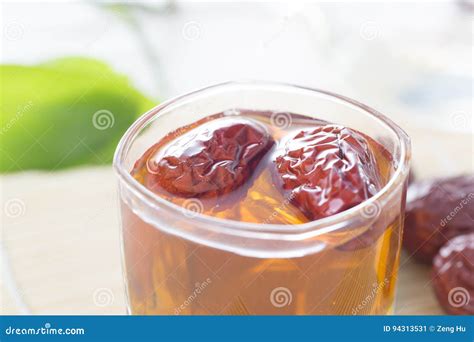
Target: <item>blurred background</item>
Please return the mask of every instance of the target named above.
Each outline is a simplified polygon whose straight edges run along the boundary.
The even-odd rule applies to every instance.
[[[125,308],[120,261],[116,183],[110,164],[115,146],[127,127],[142,113],[165,99],[214,83],[238,79],[274,80],[330,90],[368,104],[391,118],[409,133],[413,143],[413,168],[417,179],[473,172],[474,129],[472,115],[472,63],[474,2],[468,1],[416,2],[389,1],[355,2],[314,2],[168,1],[103,2],[93,1],[57,2],[2,2],[2,17],[0,133],[1,245],[2,271],[0,281],[2,314],[124,314]],[[431,291],[428,269],[406,257],[402,260],[396,314],[441,314]]]

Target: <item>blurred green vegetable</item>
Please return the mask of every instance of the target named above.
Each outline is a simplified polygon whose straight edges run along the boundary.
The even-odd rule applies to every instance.
[[[154,102],[148,99],[135,89],[125,77],[117,74],[105,64],[96,60],[83,58],[65,58],[34,66],[6,65],[0,66],[0,172],[11,172],[30,169],[38,169],[55,170],[76,165],[109,163],[112,159],[115,148],[120,138],[137,116],[153,106]]]

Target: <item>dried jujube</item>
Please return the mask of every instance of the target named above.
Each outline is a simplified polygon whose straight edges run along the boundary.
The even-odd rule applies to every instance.
[[[464,234],[474,232],[474,175],[464,175],[455,177],[438,179],[437,180],[417,182],[410,186],[407,202],[404,236],[404,245],[409,252],[416,256],[419,260],[430,263],[442,245],[452,238]]]
[[[249,179],[259,162],[274,143],[269,133],[263,125],[251,119],[224,117],[207,122],[194,128],[179,136],[159,150],[147,160],[147,178],[144,183],[150,188],[163,189],[175,196],[186,197],[207,198],[221,196],[230,192],[239,187]]]
[[[449,314],[466,315],[474,315],[474,233],[461,235],[449,241],[440,249],[433,262],[433,287],[438,300],[442,306]]]
[[[377,170],[375,158],[363,136],[348,128],[337,125],[324,125],[302,130],[291,138],[284,141],[277,150],[274,161],[276,166],[275,183],[283,188],[293,204],[301,210],[309,220],[315,220],[336,214],[352,207],[371,197],[379,190],[381,183]]]

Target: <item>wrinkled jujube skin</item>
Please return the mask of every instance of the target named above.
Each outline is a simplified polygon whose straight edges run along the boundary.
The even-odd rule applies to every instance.
[[[348,128],[337,125],[325,125],[299,131],[296,135],[286,141],[278,148],[274,159],[276,167],[276,183],[286,191],[292,202],[297,207],[311,220],[315,220],[333,215],[348,209],[360,203],[374,195],[379,189],[381,184],[377,170],[375,158],[368,146],[367,141],[358,133]]]
[[[179,136],[161,149],[147,160],[148,175],[145,181],[149,188],[158,187],[173,195],[181,197],[210,198],[224,195],[241,186],[252,174],[259,162],[275,143],[264,126],[256,121],[248,119],[223,117],[205,123],[194,128]]]
[[[461,235],[449,241],[440,249],[433,262],[433,287],[440,303],[447,313],[458,315],[474,315],[474,233]]]
[[[418,182],[410,186],[408,194],[403,242],[406,249],[421,261],[431,263],[434,257],[443,244],[452,238],[460,235],[474,232],[474,175],[463,175],[454,177]]]
[[[187,208],[186,198],[200,198],[203,212],[212,216],[252,222],[268,222],[276,213],[283,222],[305,223],[336,214],[363,202],[375,194],[387,180],[392,158],[383,146],[364,134],[346,127],[299,115],[291,115],[291,126],[282,128],[274,124],[272,112],[239,110],[237,114],[218,113],[207,117],[169,133],[151,147],[137,160],[131,173],[136,180],[165,199]],[[337,250],[352,251],[372,246],[392,223],[394,217],[377,208],[376,202],[374,207],[368,211],[368,218],[362,213],[361,221],[367,224],[355,227],[353,236],[346,235],[343,243],[337,246]]]

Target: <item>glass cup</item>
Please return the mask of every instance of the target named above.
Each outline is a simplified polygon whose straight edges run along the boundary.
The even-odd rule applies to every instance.
[[[408,136],[390,120],[369,107],[347,98],[329,92],[285,84],[257,82],[229,82],[208,87],[176,98],[161,104],[138,119],[125,134],[118,146],[114,160],[114,167],[118,176],[121,207],[123,268],[128,300],[128,312],[132,314],[235,315],[316,315],[387,314],[392,313],[401,244],[406,191],[410,156],[410,142]],[[297,113],[339,124],[355,129],[370,137],[384,148],[378,161],[386,176],[386,182],[382,189],[368,200],[339,214],[307,223],[294,225],[260,224],[241,222],[199,214],[199,202],[192,199],[183,207],[169,202],[153,193],[136,181],[130,174],[134,164],[148,148],[169,133],[209,115],[228,110],[238,108]]]

